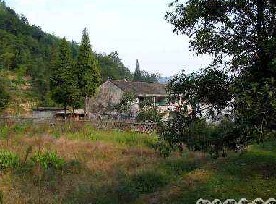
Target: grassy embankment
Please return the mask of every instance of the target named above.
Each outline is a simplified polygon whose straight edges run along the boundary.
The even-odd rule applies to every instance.
[[[163,158],[152,148],[157,140],[156,135],[147,135],[131,132],[96,130],[88,125],[83,126],[79,124],[68,124],[64,126],[58,126],[22,124],[24,125],[0,125],[0,149],[12,152],[20,157],[20,162],[13,167],[0,169],[0,198],[6,203],[144,203],[183,203],[187,204],[194,203],[200,197],[210,199],[218,198],[223,200],[227,198],[239,199],[244,197],[250,199],[260,198],[267,199],[276,195],[276,142],[270,142],[260,145],[251,146],[247,153],[240,155],[232,153],[226,158],[213,160],[201,153],[185,151],[181,154],[173,154],[167,158]],[[45,152],[52,152],[55,156],[45,158]],[[44,155],[43,159],[38,159],[37,155]]]

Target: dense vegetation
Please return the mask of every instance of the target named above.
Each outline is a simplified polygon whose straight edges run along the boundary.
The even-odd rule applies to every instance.
[[[156,73],[150,73],[144,70],[140,70],[140,65],[138,59],[136,61],[136,66],[135,71],[133,76],[133,80],[135,81],[139,81],[151,83],[155,83],[158,82],[159,77],[160,79],[160,74]]]
[[[33,96],[37,99],[38,105],[42,105],[49,106],[56,105],[51,98],[50,83],[50,77],[52,73],[52,69],[51,68],[55,62],[58,48],[62,40],[59,37],[43,32],[41,28],[34,25],[30,25],[27,19],[24,15],[19,15],[12,9],[6,6],[5,2],[1,0],[0,5],[0,71],[9,71],[15,73],[16,76],[19,73],[24,76],[31,76],[31,87],[33,92]],[[109,78],[112,79],[132,79],[132,75],[128,68],[124,66],[117,52],[113,52],[108,55],[102,54],[96,54],[96,59],[99,63],[100,72],[101,76],[100,80],[103,81]],[[71,41],[73,42],[68,42],[71,56],[73,65],[77,59],[80,47],[77,42]]]
[[[205,69],[188,75],[184,73],[177,76],[170,82],[169,88],[174,97],[182,97],[185,101],[171,120],[164,127],[160,135],[173,146],[181,146],[183,143],[196,150],[203,149],[211,152],[216,151],[216,156],[221,149],[224,155],[225,148],[236,149],[247,145],[253,142],[262,142],[271,137],[275,137],[276,118],[275,81],[276,74],[275,67],[276,53],[275,49],[276,43],[276,1],[264,0],[237,1],[227,0],[199,0],[181,1],[177,0],[171,3],[171,9],[166,16],[167,21],[172,24],[176,33],[190,36],[190,48],[198,54],[212,54],[213,62]],[[214,123],[210,124],[202,120],[202,116],[209,118]],[[191,106],[190,112],[185,106]]]

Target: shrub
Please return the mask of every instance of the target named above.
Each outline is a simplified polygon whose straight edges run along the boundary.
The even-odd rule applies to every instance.
[[[145,170],[140,170],[135,173],[130,175],[124,172],[119,172],[117,176],[118,183],[116,188],[115,189],[116,194],[118,197],[118,202],[121,203],[134,203],[135,200],[142,194],[149,194],[154,192],[159,188],[163,187],[168,184],[169,180],[169,179],[168,175],[158,171],[154,170],[147,170],[143,169]]]
[[[35,153],[35,155],[31,157],[31,161],[35,164],[40,164],[42,168],[47,169],[62,169],[64,167],[65,163],[64,159],[59,157],[55,152],[48,152],[48,151],[44,153]]]
[[[138,114],[136,120],[139,122],[144,122],[149,121],[158,123],[160,122],[162,118],[162,114],[155,108],[157,107],[145,107],[147,108],[143,108]]]
[[[246,144],[246,141],[241,141],[237,140],[237,136],[243,133],[237,128],[232,120],[226,117],[222,119],[216,123],[209,123],[203,118],[194,118],[188,115],[184,112],[175,112],[174,117],[167,122],[163,122],[159,129],[159,134],[160,140],[164,140],[168,142],[171,146],[177,148],[181,151],[183,150],[183,145],[193,151],[198,151],[209,152],[213,158],[217,158],[222,155],[223,157],[227,155],[227,150],[235,150],[238,144]]]
[[[137,174],[133,175],[132,178],[130,178],[132,184],[138,192],[142,194],[145,193],[151,193],[155,191],[156,191],[157,188],[165,186],[168,182],[168,180],[165,175],[155,171],[142,171]]]
[[[9,128],[7,125],[4,125],[0,127],[0,139],[7,139],[8,138]]]
[[[18,167],[19,163],[19,156],[16,154],[7,150],[0,150],[0,170],[6,170],[6,169]]]
[[[154,144],[153,145],[153,149],[154,147],[155,151],[159,152],[160,155],[164,157],[168,157],[174,149],[168,142],[163,139],[159,139],[159,141]]]

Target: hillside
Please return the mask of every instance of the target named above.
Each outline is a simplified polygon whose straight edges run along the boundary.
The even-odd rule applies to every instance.
[[[18,71],[16,73],[12,71],[5,70],[1,70],[0,73],[0,77],[1,81],[4,85],[9,96],[9,103],[8,105],[3,112],[2,115],[7,116],[13,115],[14,116],[19,115],[23,116],[27,116],[31,114],[32,108],[36,107],[39,103],[39,98],[35,91],[33,90],[31,77],[25,76]]]
[[[18,74],[28,78],[28,82],[30,85],[30,89],[29,89],[36,98],[31,100],[37,101],[37,105],[47,106],[51,106],[55,105],[51,99],[49,91],[50,91],[49,79],[51,72],[51,63],[53,54],[59,45],[61,40],[59,37],[46,33],[38,26],[30,24],[24,15],[18,15],[12,8],[8,7],[4,1],[0,0],[0,69],[2,77],[5,78],[10,79],[10,77],[4,75],[8,70],[9,75],[17,76]],[[102,82],[108,78],[117,79],[132,78],[132,75],[128,68],[124,66],[117,52],[113,52],[109,54],[95,54],[98,59],[101,70]],[[76,59],[79,47],[78,43],[72,41],[70,43],[72,58]],[[13,88],[9,87],[7,88],[10,90]],[[6,84],[11,84],[11,82]]]

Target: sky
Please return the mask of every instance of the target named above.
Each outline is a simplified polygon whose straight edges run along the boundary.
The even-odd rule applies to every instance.
[[[77,42],[81,41],[82,30],[86,27],[89,33],[92,49],[98,53],[104,53],[108,54],[114,51],[118,51],[119,55],[126,67],[133,71],[135,70],[136,59],[139,59],[140,69],[145,70],[151,73],[160,73],[163,77],[175,75],[184,69],[188,73],[204,67],[210,62],[209,56],[196,56],[194,52],[189,51],[189,39],[182,35],[178,36],[172,32],[173,27],[163,18],[168,8],[168,4],[171,0],[6,0],[6,4],[18,13],[26,16],[30,23],[41,27],[43,31],[62,37],[66,37],[69,41],[73,40]]]

